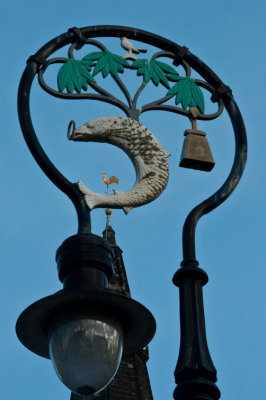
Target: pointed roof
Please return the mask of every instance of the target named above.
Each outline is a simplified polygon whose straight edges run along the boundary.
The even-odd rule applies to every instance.
[[[112,210],[110,209],[106,209],[105,212],[107,219],[106,226],[103,232],[103,238],[112,246],[116,246],[115,232],[112,227],[111,224],[111,218]]]

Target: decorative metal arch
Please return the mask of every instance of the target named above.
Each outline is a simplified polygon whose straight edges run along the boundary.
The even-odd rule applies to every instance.
[[[78,217],[78,233],[87,233],[91,232],[90,221],[90,215],[76,183],[70,182],[50,161],[37,138],[31,119],[29,99],[32,83],[37,74],[42,88],[50,94],[57,97],[67,99],[88,99],[104,101],[119,107],[128,116],[138,120],[141,113],[153,110],[162,110],[176,113],[189,117],[189,111],[165,103],[173,96],[168,94],[163,98],[137,109],[137,101],[141,92],[146,85],[144,80],[132,99],[125,86],[118,76],[113,77],[126,98],[126,103],[116,98],[92,81],[87,83],[97,93],[64,93],[49,87],[45,81],[44,76],[45,70],[53,63],[66,63],[66,58],[48,58],[56,51],[69,44],[68,58],[73,60],[73,49],[79,50],[85,44],[95,45],[103,52],[107,49],[94,38],[111,37],[125,37],[157,47],[160,51],[154,54],[153,58],[168,57],[172,60],[174,66],[182,65],[186,73],[186,77],[190,77],[190,69],[193,68],[204,80],[195,80],[196,83],[212,93],[211,101],[218,103],[218,111],[210,116],[200,113],[198,119],[203,120],[209,120],[218,117],[225,106],[231,120],[235,137],[235,155],[232,168],[224,184],[211,196],[195,207],[190,213],[186,219],[183,230],[183,258],[182,267],[178,270],[173,279],[175,284],[180,287],[181,317],[181,344],[179,358],[175,374],[177,386],[174,395],[175,399],[216,399],[220,398],[220,392],[214,383],[216,379],[216,372],[209,354],[206,338],[202,296],[202,287],[208,280],[206,273],[198,267],[195,250],[195,233],[198,220],[204,215],[212,211],[228,198],[237,185],[242,175],[246,163],[247,145],[245,127],[241,114],[233,97],[232,92],[208,66],[186,48],[162,37],[139,29],[119,26],[93,26],[81,28],[72,28],[45,44],[42,48],[29,58],[20,82],[18,97],[18,107],[19,119],[25,140],[33,156],[40,167],[50,180],[71,199],[76,209]]]

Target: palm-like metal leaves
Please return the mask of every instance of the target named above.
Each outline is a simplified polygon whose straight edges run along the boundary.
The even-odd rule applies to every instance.
[[[143,76],[143,80],[146,84],[151,80],[155,86],[162,84],[168,89],[167,96],[175,97],[175,105],[182,104],[183,109],[197,107],[204,114],[204,98],[201,90],[193,79],[186,77],[180,77],[177,71],[171,66],[152,57],[151,59],[139,59],[135,61],[130,65],[126,59],[107,50],[88,53],[82,60],[68,59],[66,61],[60,69],[58,75],[58,86],[60,93],[66,89],[71,94],[74,90],[79,94],[82,89],[86,92],[88,84],[97,83],[93,77],[101,72],[104,79],[110,74],[114,79],[118,79],[118,74],[124,72],[124,68],[128,68],[137,69],[137,74]],[[169,83],[170,81],[176,82],[171,89]],[[92,75],[90,72],[93,67]]]
[[[103,78],[104,78],[110,73],[114,78],[118,77],[118,73],[124,73],[124,67],[128,67],[130,66],[127,60],[120,56],[113,54],[107,50],[102,52],[94,52],[90,53],[83,58],[83,60],[88,62],[97,61],[93,72],[93,76],[97,75],[101,70]]]
[[[87,83],[96,82],[89,72],[93,63],[89,61],[85,60],[86,61],[80,60],[68,59],[62,66],[59,70],[57,80],[59,91],[63,92],[66,87],[67,92],[72,93],[75,89],[79,94],[82,89],[87,91],[88,85]]]
[[[137,68],[137,75],[143,75],[144,82],[147,83],[151,80],[157,87],[161,82],[166,88],[170,89],[168,80],[172,80],[176,81],[179,75],[174,68],[165,63],[158,61],[154,58],[149,59],[145,59],[137,60],[132,63],[131,68]]]
[[[197,107],[201,113],[204,113],[205,104],[204,103],[204,98],[202,92],[199,87],[194,80],[190,78],[178,77],[178,82],[168,91],[167,95],[176,95],[175,100],[176,106],[181,102],[183,109],[185,109],[193,107]]]

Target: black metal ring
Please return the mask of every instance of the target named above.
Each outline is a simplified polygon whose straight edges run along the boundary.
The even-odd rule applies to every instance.
[[[188,55],[189,50],[186,46],[182,46],[184,47],[181,47],[179,51],[175,55],[175,57],[173,63],[175,66],[179,66],[183,61],[186,55],[187,53]]]
[[[27,59],[26,64],[28,64],[33,61],[33,62],[37,63],[39,69],[43,67],[46,67],[47,63],[47,61],[44,57],[40,56],[39,56],[35,54],[36,55],[32,55]]]
[[[233,96],[231,88],[229,86],[225,85],[222,83],[218,82],[218,86],[213,93],[211,99],[212,102],[216,102],[220,99],[222,98],[225,102],[226,99],[230,100],[233,99]]]
[[[68,32],[73,33],[77,39],[79,43],[78,44],[76,47],[77,50],[82,48],[82,47],[85,43],[86,42],[86,38],[80,30],[80,29],[76,27],[73,27],[68,29]]]
[[[71,138],[73,134],[76,129],[76,124],[74,120],[71,120],[69,123],[67,132],[67,136],[68,140],[71,140]],[[71,135],[70,133],[71,127],[72,129]]]

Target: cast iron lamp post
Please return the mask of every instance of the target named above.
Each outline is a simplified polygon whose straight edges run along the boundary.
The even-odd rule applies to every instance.
[[[76,209],[78,218],[78,233],[64,241],[57,251],[56,256],[59,278],[63,284],[63,289],[57,293],[40,300],[28,307],[20,316],[17,323],[17,334],[22,343],[33,352],[43,357],[51,358],[59,376],[70,390],[79,395],[91,395],[105,388],[116,373],[122,356],[137,351],[151,340],[155,331],[155,322],[149,311],[138,303],[108,289],[108,281],[112,274],[113,253],[106,241],[91,233],[88,205],[79,185],[66,179],[51,162],[43,150],[37,138],[31,121],[29,101],[31,87],[34,77],[38,75],[39,82],[43,89],[53,96],[66,99],[91,99],[107,102],[118,107],[130,118],[137,122],[141,113],[153,110],[162,110],[184,115],[192,121],[192,129],[185,131],[186,137],[180,166],[208,171],[212,169],[214,162],[203,131],[197,130],[196,120],[210,120],[219,116],[225,107],[231,120],[235,137],[235,156],[232,168],[224,184],[210,197],[194,208],[185,221],[183,232],[183,260],[180,268],[174,276],[173,281],[180,291],[180,315],[181,335],[180,350],[175,374],[176,386],[173,397],[177,400],[217,400],[221,396],[216,384],[216,372],[207,345],[203,305],[202,288],[208,281],[207,275],[199,266],[195,251],[195,231],[198,220],[226,200],[239,182],[245,166],[247,145],[244,123],[231,91],[209,67],[187,49],[159,36],[138,29],[116,26],[94,26],[79,29],[73,28],[44,45],[37,53],[29,58],[20,83],[18,98],[18,108],[20,123],[26,142],[36,161],[50,180],[71,199]],[[137,108],[138,97],[149,82],[164,85],[169,90],[164,98]],[[143,76],[143,82],[132,99],[118,75],[126,68],[137,69],[138,75]],[[104,78],[110,74],[122,91],[126,99],[125,103],[111,95],[97,84],[94,77],[101,71]],[[104,37],[122,38],[122,46],[129,51],[123,58],[110,52],[96,38]],[[160,50],[149,59],[140,59],[132,53],[134,49],[128,39],[154,46]],[[44,71],[53,63],[63,63],[58,75],[58,90],[49,87],[44,80]],[[208,115],[204,114],[203,98],[198,87],[202,87],[211,93],[211,100],[218,103],[218,112]],[[90,53],[81,60],[74,60],[73,49],[78,50],[85,45],[96,46],[99,51]],[[158,57],[169,57],[174,67],[183,66],[186,77],[180,77],[173,67],[158,61]],[[57,50],[69,44],[68,58],[48,58]],[[191,68],[201,75],[204,80],[190,79]],[[176,106],[163,103],[175,96]],[[80,93],[89,86],[94,89],[94,93]],[[176,82],[171,89],[168,82]],[[180,102],[183,108],[177,107]]]

